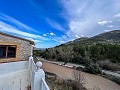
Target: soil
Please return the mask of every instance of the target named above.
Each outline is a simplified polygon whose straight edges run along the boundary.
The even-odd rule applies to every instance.
[[[93,88],[97,88],[96,87],[100,89],[101,90],[120,90],[120,85],[117,84],[107,79],[102,77],[102,76],[90,74],[89,73],[81,72],[83,77],[84,77],[85,83],[85,87],[89,90],[93,90]],[[76,70],[73,69],[58,65],[47,62],[43,62],[42,69],[44,69],[44,71],[48,72],[53,73],[64,79],[69,79],[74,80],[74,74],[72,73]]]

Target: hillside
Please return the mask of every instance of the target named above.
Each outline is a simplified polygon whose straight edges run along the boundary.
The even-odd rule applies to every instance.
[[[79,38],[74,40],[75,41],[71,41],[65,44],[65,45],[74,44],[87,44],[100,43],[107,43],[114,44],[115,43],[120,44],[120,30],[116,30],[112,31],[103,33],[100,34],[90,38],[86,37]]]
[[[72,41],[70,41],[64,44],[67,45],[72,44],[76,44],[76,43],[85,41],[89,39],[88,37],[83,37],[76,39]]]
[[[93,37],[90,39],[95,39],[100,40],[98,39],[103,40],[109,40],[116,41],[120,41],[120,30],[113,30],[115,31],[106,32]]]
[[[69,43],[62,44],[53,48],[49,48],[42,52],[36,54],[39,55],[44,58],[53,61],[61,61],[66,63],[69,62],[79,64],[84,64],[82,65],[86,66],[85,71],[92,73],[99,73],[101,72],[101,68],[104,69],[116,71],[120,71],[120,66],[119,68],[120,62],[120,30],[116,30],[114,31],[106,32],[90,38],[84,37],[86,38],[80,38],[73,41],[67,42]]]

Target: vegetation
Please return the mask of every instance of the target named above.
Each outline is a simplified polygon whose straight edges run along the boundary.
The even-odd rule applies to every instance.
[[[45,50],[38,49],[40,50],[33,50],[33,55],[36,56],[42,56],[44,51]]]
[[[91,38],[83,38],[77,39],[73,41],[63,44],[59,46],[57,46],[53,48],[49,48],[47,49],[43,52],[38,52],[41,54],[37,54],[44,58],[49,59],[47,60],[58,61],[62,61],[66,63],[69,62],[73,63],[82,64],[85,66],[86,66],[84,70],[85,71],[96,74],[99,73],[101,73],[101,67],[102,69],[113,70],[120,70],[119,64],[120,62],[120,30],[117,30],[113,31],[101,34]],[[107,63],[108,62],[110,63]]]
[[[74,77],[74,81],[71,81],[74,83],[72,85],[74,89],[72,90],[87,90],[85,87],[85,79],[81,72],[76,70],[75,69],[73,73]]]
[[[46,73],[46,80],[50,88],[50,90],[77,90],[79,89],[74,89],[75,87],[75,85],[72,85],[75,83],[71,80],[65,80],[61,78],[55,74],[47,72]]]
[[[85,79],[83,75],[80,71],[76,70],[74,70],[73,75],[74,76],[74,80],[68,79],[68,80],[60,78],[60,77],[53,73],[46,72],[46,80],[50,88],[50,90],[88,90],[85,86],[85,82],[86,84]],[[90,88],[90,90],[100,90],[100,87],[99,89],[96,85],[94,88]]]
[[[112,81],[118,84],[119,86],[120,84],[120,77],[113,76],[109,75],[103,75],[103,77],[107,78]]]
[[[108,78],[113,81],[114,82],[115,82],[120,85],[120,77],[119,77],[112,76]]]
[[[55,61],[64,61],[65,63],[69,62],[73,63],[82,64],[86,66],[85,71],[90,71],[92,73],[100,73],[101,71],[100,67],[104,69],[115,70],[119,69],[119,65],[115,67],[116,66],[112,64],[115,63],[120,63],[120,45],[116,44],[103,44],[87,45],[83,45],[85,46],[81,45],[78,44],[73,46],[69,45],[66,45],[55,48],[47,49],[46,50],[42,56],[44,58]],[[110,62],[110,63],[106,63],[106,60],[109,62]],[[100,62],[101,60],[102,62],[102,63]],[[111,65],[109,64],[111,63]],[[106,64],[106,67],[105,65]],[[113,68],[115,69],[112,69]]]
[[[69,82],[69,80],[64,80],[56,75],[56,74],[51,73],[47,72],[46,73],[46,79],[47,83],[49,86],[50,90],[75,90],[73,89],[72,88],[72,87]]]
[[[65,80],[52,73],[46,72],[46,78],[49,86],[51,90],[88,90],[84,87],[85,81],[85,80],[83,76],[80,71],[75,70],[73,73],[74,75],[74,80],[68,79],[69,80]]]

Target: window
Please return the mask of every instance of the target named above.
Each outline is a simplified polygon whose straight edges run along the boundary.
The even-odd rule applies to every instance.
[[[16,46],[10,45],[0,45],[0,58],[15,58],[16,56]]]
[[[6,47],[4,46],[0,46],[0,58],[5,58],[6,56]]]

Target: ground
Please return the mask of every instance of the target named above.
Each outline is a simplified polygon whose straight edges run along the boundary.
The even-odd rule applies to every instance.
[[[115,83],[111,81],[100,76],[87,73],[83,72],[82,73],[83,77],[84,75],[85,81],[85,87],[89,89],[96,87],[100,88],[100,90],[120,90],[120,85],[118,85]],[[73,69],[62,66],[61,66],[47,62],[43,62],[43,66],[42,67],[44,70],[45,71],[49,72],[54,73],[60,77],[64,79],[73,79],[74,75],[73,74],[74,70]]]

